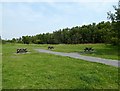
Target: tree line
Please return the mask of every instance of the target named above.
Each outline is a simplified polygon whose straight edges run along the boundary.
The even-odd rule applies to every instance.
[[[11,40],[3,40],[3,42],[19,43],[30,44],[32,43],[37,44],[72,44],[89,43],[109,43],[115,45],[116,45],[120,44],[120,41],[118,37],[120,37],[120,32],[119,34],[120,28],[120,0],[119,0],[118,5],[118,7],[114,6],[115,12],[115,13],[108,12],[108,18],[111,19],[111,22],[108,21],[106,22],[103,21],[97,24],[95,23],[90,24],[81,26],[77,26],[70,28],[59,29],[58,31],[54,31],[53,33],[47,33],[39,34],[32,36],[23,36],[19,38],[14,38]]]
[[[95,23],[87,25],[73,27],[71,28],[67,28],[61,29],[57,31],[55,31],[52,33],[48,33],[38,34],[34,36],[23,36],[19,38],[14,38],[11,40],[7,40],[8,42],[17,43],[32,44],[30,43],[39,44],[72,44],[89,43],[109,43],[113,40],[109,40],[111,39],[111,36],[109,36],[112,32],[111,33],[112,29],[113,23],[107,22],[103,22],[105,21],[101,22],[97,24]]]

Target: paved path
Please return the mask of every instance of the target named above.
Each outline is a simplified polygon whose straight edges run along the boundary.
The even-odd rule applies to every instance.
[[[120,68],[120,65],[117,64],[120,64],[120,61],[116,60],[105,59],[101,58],[94,57],[86,56],[81,55],[77,53],[70,53],[56,52],[48,50],[40,49],[34,49],[39,52],[40,52],[53,54],[63,56],[68,56],[74,58],[80,59],[88,61],[102,63],[107,65],[111,65],[117,67],[119,66]]]

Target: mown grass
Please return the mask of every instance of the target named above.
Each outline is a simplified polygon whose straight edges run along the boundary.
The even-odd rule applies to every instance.
[[[50,54],[40,53],[37,52],[33,49],[38,48],[45,48],[49,45],[26,45],[6,44],[4,45],[3,46],[3,55],[2,53],[3,60],[2,65],[3,69],[2,76],[3,76],[2,81],[3,89],[117,89],[118,87],[118,68],[98,63],[94,63],[81,60],[67,57],[63,57]],[[28,48],[29,52],[30,53],[24,54],[16,54],[16,48]],[[57,44],[55,48],[56,49],[55,51],[60,48],[63,49],[59,46]]]
[[[67,45],[65,44],[61,44],[57,45],[51,45],[55,47],[56,48],[52,51],[66,52],[76,52],[81,54],[82,55],[91,56],[103,58],[109,59],[113,59],[118,60],[118,57],[120,57],[120,55],[118,55],[118,46],[114,46],[107,44],[108,45],[102,44],[71,44],[73,45],[69,44]],[[86,48],[87,47],[92,47],[94,50],[94,52],[90,53],[84,53],[84,48]],[[46,45],[44,48],[47,49]]]

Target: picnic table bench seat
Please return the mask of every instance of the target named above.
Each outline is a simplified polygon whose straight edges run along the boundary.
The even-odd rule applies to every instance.
[[[86,47],[84,50],[85,53],[87,51],[90,52],[95,50],[91,47]]]
[[[28,52],[27,49],[28,48],[19,48],[18,50],[17,48],[17,53],[24,53]]]

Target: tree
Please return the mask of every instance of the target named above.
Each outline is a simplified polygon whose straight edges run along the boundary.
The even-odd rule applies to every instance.
[[[29,44],[30,42],[30,36],[22,36],[22,40],[24,44]]]
[[[16,43],[16,39],[14,37],[11,42],[14,43]]]
[[[115,13],[111,13],[110,11],[106,14],[108,14],[108,18],[111,19],[112,23],[112,25],[111,36],[110,34],[111,38],[110,42],[114,45],[120,45],[120,0],[118,2],[118,8],[117,6],[113,6],[115,10]]]
[[[0,45],[2,42],[1,36],[0,35]]]

